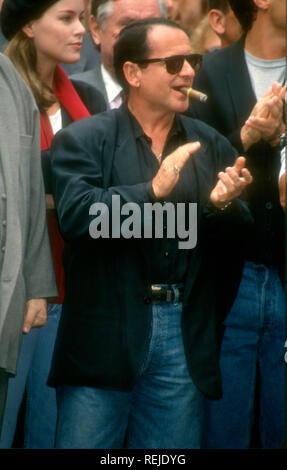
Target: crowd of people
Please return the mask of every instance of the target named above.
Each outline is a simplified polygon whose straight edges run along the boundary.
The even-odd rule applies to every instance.
[[[17,427],[23,429],[22,447],[30,449],[246,449],[254,446],[253,436],[256,429],[256,446],[266,449],[284,446],[286,393],[285,374],[286,309],[284,283],[286,12],[286,0],[43,0],[1,0],[0,5],[0,193],[0,449],[14,447]],[[208,98],[203,101],[188,96],[193,86]]]

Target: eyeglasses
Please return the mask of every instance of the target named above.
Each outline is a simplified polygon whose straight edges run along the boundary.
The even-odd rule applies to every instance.
[[[175,74],[179,73],[182,69],[185,59],[189,64],[197,73],[200,68],[202,60],[202,54],[185,54],[183,55],[175,55],[167,57],[161,58],[142,59],[134,62],[140,64],[147,64],[157,62],[164,62],[166,67],[167,72],[170,74]]]

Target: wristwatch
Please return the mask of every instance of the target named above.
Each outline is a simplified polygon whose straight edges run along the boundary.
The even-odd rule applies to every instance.
[[[280,137],[279,147],[281,151],[286,145],[286,134],[285,132],[281,134]]]

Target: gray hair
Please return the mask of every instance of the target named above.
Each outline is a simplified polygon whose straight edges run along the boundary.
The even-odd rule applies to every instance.
[[[106,0],[97,7],[96,12],[95,18],[101,30],[104,31],[105,27],[105,23],[107,19],[113,12],[114,5],[113,5],[116,0]],[[158,0],[161,16],[162,17],[166,18],[167,16],[167,10],[165,0]],[[93,7],[92,10],[93,12]]]
[[[106,20],[113,12],[113,7],[114,0],[108,0],[104,3],[100,4],[97,10],[96,20],[101,30],[104,30],[105,28],[105,24]]]
[[[158,0],[159,5],[160,7],[161,17],[166,18],[167,18],[167,10],[166,1],[164,0]]]

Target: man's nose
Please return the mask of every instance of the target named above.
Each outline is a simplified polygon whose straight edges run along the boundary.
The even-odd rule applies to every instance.
[[[186,59],[183,64],[182,68],[180,72],[180,75],[187,75],[192,77],[193,78],[195,74],[195,71]]]

